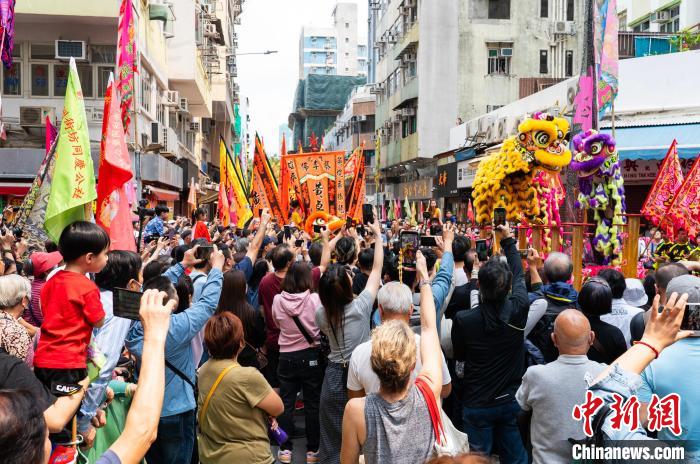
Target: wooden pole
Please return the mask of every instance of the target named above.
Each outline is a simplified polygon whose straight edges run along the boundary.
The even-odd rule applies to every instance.
[[[554,225],[551,230],[551,250],[557,252],[561,251],[561,239],[560,230],[558,226]]]
[[[637,278],[637,267],[639,248],[638,250],[640,222],[641,215],[635,214],[626,215],[627,223],[625,227],[627,234],[623,246],[623,273],[626,278]]]
[[[542,231],[541,226],[533,225],[531,229],[532,233],[531,237],[532,241],[532,247],[538,251],[541,255],[542,249],[541,239],[542,235]]]
[[[523,226],[519,226],[518,229],[518,248],[521,249],[526,249],[527,247],[527,228]]]
[[[574,283],[574,287],[577,291],[581,289],[582,283],[583,246],[584,230],[584,226],[581,224],[574,224],[572,227],[572,256],[571,256],[573,268]]]

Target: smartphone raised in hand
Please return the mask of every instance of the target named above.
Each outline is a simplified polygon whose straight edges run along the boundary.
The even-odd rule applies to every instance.
[[[494,209],[493,217],[494,227],[501,226],[505,226],[506,224],[506,209],[501,207],[498,207]]]
[[[476,252],[478,258],[480,262],[484,262],[488,260],[488,250],[487,241],[484,239],[477,239],[475,245]]]
[[[362,210],[363,220],[363,224],[368,225],[374,223],[374,217],[373,206],[370,204],[363,204]]]
[[[420,239],[420,246],[423,247],[436,247],[438,246],[437,241],[435,236],[421,236]]]
[[[122,288],[115,287],[113,290],[113,312],[114,316],[136,321],[139,321],[140,300],[141,301],[142,292],[134,291]]]
[[[694,332],[692,336],[695,337],[700,337],[700,303],[687,303],[680,329],[683,330],[689,330]]]
[[[399,243],[400,241],[400,251],[402,255],[402,263],[405,268],[415,268],[416,264],[416,254],[420,246],[420,237],[417,231],[407,231],[405,230],[400,232]]]

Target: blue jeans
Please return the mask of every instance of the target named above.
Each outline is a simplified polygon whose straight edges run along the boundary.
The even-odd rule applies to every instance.
[[[147,462],[161,464],[190,464],[192,456],[195,438],[195,410],[191,410],[180,414],[165,417],[161,417],[158,426],[157,437],[147,453],[146,458]]]
[[[527,464],[528,460],[527,454],[522,442],[516,420],[520,407],[516,401],[512,401],[498,406],[475,408],[465,407],[463,411],[464,431],[468,435],[470,446],[473,451],[481,452],[489,455],[493,453],[499,455],[501,464]]]

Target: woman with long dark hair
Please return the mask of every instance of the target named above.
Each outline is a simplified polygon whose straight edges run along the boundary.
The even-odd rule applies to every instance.
[[[269,263],[264,258],[260,258],[255,262],[251,276],[248,282],[247,297],[248,302],[256,312],[260,312],[260,305],[258,295],[258,291],[259,285],[262,279],[270,270]]]
[[[364,290],[354,299],[352,288],[352,273],[349,266],[337,263],[328,267],[321,277],[319,284],[319,295],[322,305],[316,312],[316,324],[328,338],[331,349],[321,392],[320,411],[320,431],[319,462],[328,463],[339,463],[342,432],[342,420],[347,398],[347,379],[348,365],[353,350],[360,344],[369,340],[370,332],[370,319],[373,306],[380,284],[384,253],[382,240],[378,239],[375,242],[373,267]],[[376,238],[380,237],[381,229],[375,212],[375,221],[369,228]]]
[[[237,270],[231,270],[224,274],[221,293],[216,313],[229,312],[237,316],[243,324],[245,345],[238,356],[238,362],[241,366],[261,369],[260,363],[258,359],[258,351],[265,341],[265,327],[263,318],[261,313],[255,311],[246,298],[247,285],[244,272]]]
[[[294,424],[293,417],[296,398],[299,391],[303,391],[306,433],[307,463],[317,463],[319,440],[319,400],[323,375],[319,361],[320,351],[319,347],[320,333],[315,321],[315,312],[320,303],[318,295],[311,292],[313,284],[311,269],[306,262],[295,262],[290,266],[281,285],[282,292],[274,297],[272,308],[273,323],[280,329],[279,342],[279,362],[277,371],[280,384],[280,392],[285,408],[284,412],[279,419],[280,426],[290,434],[294,436]],[[281,445],[278,458],[281,463],[291,463],[293,442],[289,441]]]

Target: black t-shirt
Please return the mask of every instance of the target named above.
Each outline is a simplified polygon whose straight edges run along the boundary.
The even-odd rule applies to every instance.
[[[50,392],[35,376],[28,366],[21,360],[0,349],[0,389],[11,390],[28,390],[38,403],[43,412],[57,400]]]
[[[363,291],[366,285],[368,280],[368,276],[362,272],[358,270],[353,277],[352,288],[353,294],[358,295]]]
[[[627,349],[625,338],[619,328],[603,321],[599,317],[593,316],[587,316],[589,320],[591,328],[595,335],[595,341],[587,353],[589,359],[601,363],[610,364],[623,354]]]

